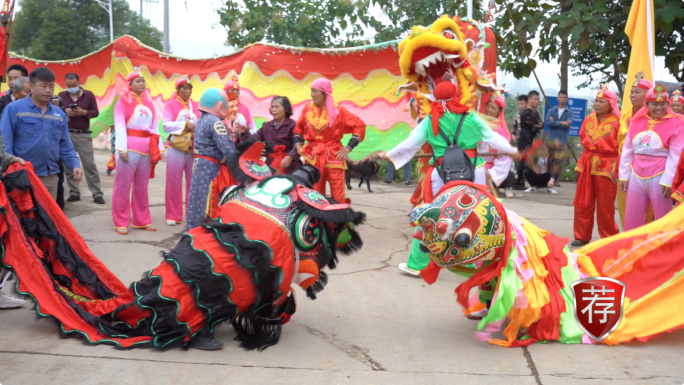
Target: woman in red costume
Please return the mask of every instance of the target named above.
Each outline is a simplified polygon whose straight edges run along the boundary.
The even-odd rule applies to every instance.
[[[145,80],[139,70],[135,69],[132,73],[127,76],[127,85],[116,104],[114,112],[114,126],[116,134],[115,144],[116,154],[116,173],[113,189],[112,212],[116,232],[123,235],[128,234],[128,229],[131,219],[131,209],[133,213],[132,223],[134,228],[150,231],[158,230],[151,222],[148,191],[149,180],[154,176],[154,166],[161,158],[159,147],[158,122],[151,99],[146,93],[146,85]],[[131,199],[131,190],[133,186],[133,199]]]
[[[574,217],[574,229],[575,239],[571,246],[583,246],[591,241],[594,224],[594,211],[596,213],[600,237],[604,238],[619,233],[619,229],[615,221],[615,201],[617,193],[617,166],[618,150],[617,137],[620,126],[621,113],[617,105],[618,97],[604,85],[596,97],[593,113],[586,117],[581,127],[579,135],[584,149],[576,166],[575,170],[579,175],[574,203],[575,208]]]
[[[362,120],[334,102],[331,82],[325,78],[319,78],[312,83],[311,90],[312,101],[304,107],[296,126],[294,139],[297,150],[307,163],[314,165],[321,172],[321,177],[314,187],[323,195],[326,196],[326,181],[330,184],[332,198],[340,203],[345,201],[345,184],[346,156],[364,139],[366,126]],[[341,142],[344,134],[351,134],[352,136],[347,145],[343,146]]]

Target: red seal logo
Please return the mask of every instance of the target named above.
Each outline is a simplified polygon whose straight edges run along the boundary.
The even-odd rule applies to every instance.
[[[597,342],[601,341],[611,334],[618,326],[622,320],[624,297],[626,287],[625,283],[611,278],[599,277],[592,277],[579,280],[572,284],[574,303],[574,312],[576,320],[583,331]]]

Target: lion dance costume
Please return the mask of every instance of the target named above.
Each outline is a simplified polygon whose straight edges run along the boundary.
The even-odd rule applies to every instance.
[[[499,346],[518,347],[553,340],[565,343],[595,343],[580,328],[574,320],[571,283],[585,277],[611,277],[626,283],[623,318],[617,329],[601,342],[612,346],[636,338],[643,341],[658,334],[684,326],[684,313],[681,306],[684,300],[684,256],[678,250],[684,239],[684,208],[680,207],[660,220],[638,229],[599,240],[571,254],[566,245],[568,240],[540,229],[511,211],[507,210],[480,185],[459,181],[445,185],[432,203],[418,206],[411,213],[412,224],[421,228],[414,236],[420,240],[422,249],[430,254],[430,265],[420,273],[427,283],[433,283],[442,268],[469,278],[456,289],[458,300],[468,314],[481,310],[490,302],[489,312],[479,323],[477,337]],[[507,317],[510,321],[503,331],[505,339],[493,339],[491,334],[501,329]],[[471,289],[480,286],[479,297],[468,298]]]
[[[278,342],[281,329],[295,311],[295,299],[290,284],[296,283],[306,290],[309,297],[314,298],[328,280],[322,267],[335,267],[338,251],[349,253],[361,246],[361,238],[350,228],[364,220],[364,214],[352,211],[347,205],[329,201],[311,188],[320,176],[315,168],[306,166],[288,176],[271,176],[269,168],[260,160],[264,144],[257,143],[245,150],[238,145],[236,154],[228,159],[232,174],[242,183],[223,193],[218,218],[186,233],[170,252],[164,254],[160,265],[126,288],[92,253],[43,186],[30,166],[11,165],[2,181],[0,227],[3,243],[2,264],[16,272],[18,292],[33,298],[38,316],[55,318],[64,335],[80,335],[93,344],[105,343],[125,348],[145,346],[160,348],[187,346],[195,335],[204,331],[211,331],[222,321],[231,322],[237,333],[237,339],[245,349],[263,349]]]

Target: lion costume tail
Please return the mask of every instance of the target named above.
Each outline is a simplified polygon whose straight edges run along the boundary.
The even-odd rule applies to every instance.
[[[667,215],[659,220],[633,230],[594,242],[576,251],[578,263],[582,272],[590,276],[597,276],[613,278],[626,283],[626,289],[623,308],[623,318],[617,329],[602,342],[611,345],[629,341],[635,338],[642,342],[666,332],[684,327],[684,253],[681,248],[684,243],[684,206],[680,205]]]

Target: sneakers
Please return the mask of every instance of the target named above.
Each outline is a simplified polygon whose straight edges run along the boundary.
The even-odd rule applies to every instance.
[[[410,268],[409,269],[406,263],[400,263],[398,267],[401,270],[404,272],[414,276],[419,276],[421,272]]]
[[[94,197],[94,203],[99,204],[105,204],[105,202],[102,196],[96,196],[98,197]]]
[[[72,195],[70,195],[68,199],[67,197],[67,202],[74,202],[79,201],[81,200],[80,196]]]
[[[537,188],[535,187],[530,187],[526,189],[523,191],[526,193],[532,193],[537,191]]]
[[[6,293],[0,293],[0,309],[7,309],[18,308],[24,305],[26,301],[23,300]]]
[[[416,186],[410,181],[406,181],[405,184],[410,187]]]
[[[389,180],[385,180],[380,183],[382,184],[389,185],[393,182]]]
[[[176,226],[177,224],[177,222],[169,220],[167,220],[166,223],[167,226]]]
[[[514,196],[514,192],[513,194],[512,188],[506,188],[505,190],[505,194],[506,198],[513,198]]]
[[[214,339],[213,335],[206,331],[202,331],[194,336],[190,341],[188,347],[193,349],[206,350],[219,350],[223,348],[223,343],[215,338]]]
[[[557,179],[554,183],[554,186],[557,187],[561,187],[561,186],[558,180]]]
[[[557,191],[553,190],[555,189],[546,188],[546,193],[553,194],[557,194]]]

